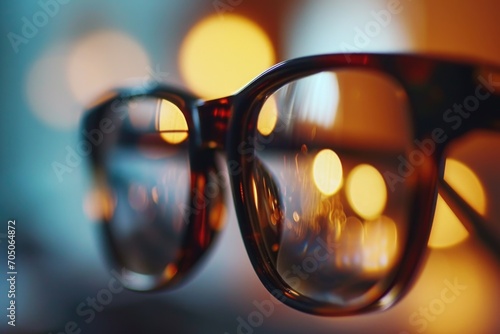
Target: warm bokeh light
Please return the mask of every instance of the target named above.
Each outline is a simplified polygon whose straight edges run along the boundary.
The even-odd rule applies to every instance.
[[[165,269],[163,273],[164,278],[168,280],[172,279],[177,273],[178,271],[178,269],[176,265],[172,263],[170,263]]]
[[[390,217],[382,216],[375,220],[365,222],[364,225],[363,252],[363,269],[368,272],[379,272],[383,271],[391,266],[395,258],[397,251],[397,228],[395,223]]]
[[[277,107],[276,100],[274,96],[270,96],[265,102],[259,114],[257,124],[257,128],[260,133],[265,136],[271,134],[275,127],[277,122],[278,116],[278,112]]]
[[[444,177],[445,181],[473,208],[480,214],[485,214],[486,210],[486,198],[483,185],[476,174],[467,166],[463,163],[454,159],[446,159],[446,161]]]
[[[351,216],[346,218],[345,226],[340,236],[340,238],[337,242],[339,246],[338,250],[335,255],[335,263],[338,268],[350,269],[353,268],[359,268],[362,266],[364,231],[363,223],[356,217]]]
[[[346,182],[346,193],[348,201],[354,211],[363,218],[369,220],[377,218],[384,210],[387,200],[387,189],[384,179],[378,170],[373,166],[366,164],[362,164],[355,167],[348,176]]]
[[[417,280],[414,288],[398,307],[405,321],[400,333],[495,333],[492,325],[498,317],[498,310],[494,299],[498,294],[498,272],[497,265],[490,259],[485,258],[484,253],[479,252],[466,241],[459,247],[431,251],[422,273]]]
[[[93,221],[100,222],[104,219],[109,220],[113,216],[115,204],[108,190],[101,188],[95,188],[86,194],[83,201],[83,210],[86,215],[89,219]]]
[[[454,159],[447,159],[446,162],[444,178],[457,193],[473,208],[480,214],[486,213],[486,198],[482,184],[474,172],[464,164]],[[461,242],[467,238],[468,233],[458,218],[442,198],[439,194],[438,197],[433,225],[428,245],[434,248],[443,248],[452,246]]]
[[[254,202],[256,207],[257,212],[259,209],[258,201],[259,203],[258,193],[254,177],[252,177],[252,189],[254,198]]]
[[[158,117],[157,130],[161,131],[161,137],[167,142],[171,144],[178,144],[185,140],[188,136],[188,126],[185,118],[181,110],[174,104],[166,100],[161,100],[160,104]]]
[[[452,246],[461,242],[468,237],[468,232],[453,212],[440,195],[438,195],[436,206],[435,215],[432,229],[428,244],[430,247],[437,248],[443,248]]]
[[[87,104],[104,92],[121,86],[136,85],[138,81],[142,83],[150,76],[150,62],[147,53],[138,43],[129,36],[117,31],[104,30],[93,33],[77,41],[70,53],[67,65],[67,77],[71,91],[76,99],[83,104]]]
[[[251,20],[238,15],[226,14],[222,20],[217,14],[204,19],[191,29],[182,44],[179,56],[181,74],[189,87],[198,94],[205,98],[214,98],[231,94],[243,86],[253,78],[272,65],[275,61],[274,48],[269,38],[263,30]]]
[[[340,189],[343,181],[343,175],[342,164],[337,154],[333,151],[329,149],[323,149],[315,156],[313,164],[313,178],[316,186],[321,193],[328,196],[332,195]]]

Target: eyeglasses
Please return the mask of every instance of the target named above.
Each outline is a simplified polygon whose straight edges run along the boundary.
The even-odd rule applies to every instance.
[[[491,232],[484,217],[470,206],[443,178],[444,158],[449,145],[475,129],[500,131],[500,70],[486,65],[462,62],[427,56],[387,54],[332,54],[295,59],[273,66],[233,96],[206,101],[179,89],[161,86],[116,91],[104,98],[85,115],[82,132],[91,147],[91,161],[101,202],[105,240],[114,264],[121,269],[128,288],[143,291],[175,286],[183,281],[209,249],[223,226],[224,195],[228,190],[220,153],[225,153],[232,194],[243,240],[255,271],[266,288],[277,298],[292,307],[305,312],[324,315],[343,315],[384,309],[395,303],[407,290],[425,254],[438,191],[458,216],[496,255],[500,255],[499,236]]]

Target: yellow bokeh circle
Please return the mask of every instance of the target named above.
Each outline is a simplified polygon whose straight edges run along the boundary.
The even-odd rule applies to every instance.
[[[269,38],[262,28],[252,21],[244,17],[238,15],[226,14],[223,19],[217,15],[210,16],[204,19],[191,29],[182,43],[179,55],[180,69],[183,78],[189,87],[203,98],[215,98],[231,94],[240,88],[275,62],[275,55],[273,46]]]
[[[480,214],[485,214],[487,208],[485,191],[483,186],[477,175],[467,166],[463,163],[454,159],[448,158],[446,161],[444,177],[445,181],[474,209]],[[458,218],[452,210],[446,203],[440,195],[438,196],[432,229],[428,244],[431,248],[444,248],[453,246],[465,240],[469,234]]]
[[[387,188],[383,177],[375,167],[367,164],[362,164],[355,167],[350,173],[346,182],[346,193],[348,201],[354,211],[360,216],[365,219],[370,220],[374,219],[380,216],[384,209],[387,201]]]
[[[337,154],[333,151],[329,149],[323,149],[315,156],[313,164],[313,179],[318,190],[325,195],[329,196],[334,194],[341,188],[343,181],[343,175],[342,164]]]

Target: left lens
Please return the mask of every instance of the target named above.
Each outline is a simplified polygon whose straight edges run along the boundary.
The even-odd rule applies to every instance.
[[[129,289],[148,290],[175,283],[189,271],[210,246],[219,229],[223,207],[221,183],[214,171],[213,153],[204,151],[192,152],[190,144],[193,131],[189,126],[188,117],[178,106],[169,100],[153,97],[138,97],[119,100],[112,103],[99,124],[105,124],[109,131],[103,134],[94,129],[90,131],[89,137],[103,142],[97,146],[99,159],[98,175],[106,203],[105,222],[106,240],[116,263],[128,273]]]

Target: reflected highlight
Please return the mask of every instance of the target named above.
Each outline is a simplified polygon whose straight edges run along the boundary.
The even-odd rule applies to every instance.
[[[166,100],[161,100],[159,103],[159,110],[157,116],[158,117],[157,124],[157,130],[161,132],[162,139],[171,144],[178,144],[184,141],[188,136],[188,127],[187,122],[181,110],[174,104]]]
[[[387,199],[387,190],[384,179],[378,170],[373,166],[366,164],[362,164],[355,167],[350,173],[346,182],[346,193],[348,201],[351,206],[356,213],[363,218],[369,220],[377,218],[383,211],[386,205]]]
[[[342,164],[337,154],[333,151],[329,149],[323,149],[315,156],[313,164],[313,179],[318,190],[324,195],[329,196],[335,194],[340,188],[342,186],[343,176]]]
[[[296,95],[297,103],[301,111],[299,115],[302,120],[321,126],[328,129],[333,126],[337,116],[340,96],[339,89],[339,85],[336,74],[331,72],[322,72],[302,79],[296,83],[297,88]]]
[[[265,102],[259,114],[257,124],[257,129],[259,133],[265,136],[271,134],[275,127],[277,122],[278,116],[278,110],[275,97],[271,95]]]

